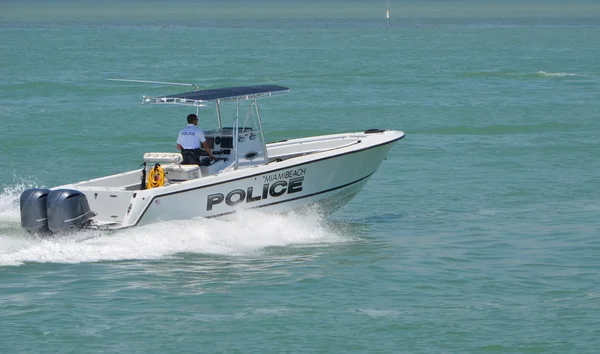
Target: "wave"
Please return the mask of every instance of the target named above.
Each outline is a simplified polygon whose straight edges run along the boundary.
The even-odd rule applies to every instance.
[[[505,72],[467,72],[462,74],[461,76],[466,77],[471,77],[478,78],[476,77],[491,78],[508,78],[525,79],[548,78],[586,78],[591,76],[587,74],[578,73],[558,72],[554,72],[538,71],[534,73]]]
[[[589,75],[573,73],[555,72],[557,73],[549,72],[539,71],[535,74],[540,77],[586,77]]]

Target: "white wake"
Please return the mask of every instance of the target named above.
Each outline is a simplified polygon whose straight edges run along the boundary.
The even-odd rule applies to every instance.
[[[11,188],[5,188],[0,195],[0,266],[15,266],[30,262],[73,263],[126,260],[160,259],[175,256],[182,253],[192,253],[236,256],[241,255],[245,256],[258,255],[267,247],[337,243],[349,241],[349,237],[329,228],[318,213],[277,215],[266,214],[256,211],[242,211],[234,215],[228,220],[198,219],[163,222],[115,232],[83,231],[69,235],[46,239],[27,234],[20,226],[18,199],[24,185]]]

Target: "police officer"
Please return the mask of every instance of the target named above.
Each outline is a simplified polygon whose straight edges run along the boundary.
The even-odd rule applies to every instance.
[[[216,159],[215,158],[207,142],[203,131],[197,127],[198,122],[198,118],[196,114],[189,114],[187,117],[188,126],[180,131],[177,141],[177,149],[180,150],[183,158],[182,164],[194,164],[201,165],[199,160],[201,151],[199,146],[201,142],[205,150],[212,159]]]

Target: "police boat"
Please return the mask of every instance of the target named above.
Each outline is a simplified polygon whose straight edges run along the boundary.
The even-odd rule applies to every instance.
[[[159,221],[199,217],[211,218],[227,216],[243,208],[278,213],[316,207],[325,215],[333,213],[352,199],[376,171],[396,141],[404,138],[404,131],[372,129],[366,131],[308,137],[265,143],[258,100],[289,92],[287,87],[272,85],[259,85],[200,90],[156,97],[143,97],[142,104],[193,106],[198,114],[200,108],[215,107],[218,129],[205,130],[205,136],[216,160],[209,160],[206,151],[197,165],[183,165],[180,152],[148,152],[143,155],[143,168],[46,189],[35,188],[24,191],[20,197],[21,226],[31,233],[52,234],[87,228],[113,230],[143,225]],[[224,124],[223,118],[227,109],[234,118],[230,124]]]

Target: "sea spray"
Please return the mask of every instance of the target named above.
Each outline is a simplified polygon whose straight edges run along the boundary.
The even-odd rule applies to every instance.
[[[19,213],[19,199],[22,192],[30,188],[39,188],[37,181],[33,178],[13,176],[13,183],[0,187],[0,229],[8,222],[17,222],[20,220]]]
[[[176,257],[180,254],[198,254],[228,256],[259,257],[266,248],[302,245],[320,245],[324,247],[330,244],[347,242],[352,239],[327,225],[319,214],[312,212],[300,214],[273,215],[254,211],[242,211],[227,220],[209,219],[174,220],[118,231],[106,232],[86,230],[63,236],[44,238],[29,236],[21,231],[11,235],[0,235],[2,251],[0,255],[0,266],[19,265],[29,262],[74,263],[109,261],[162,259],[172,257]]]

